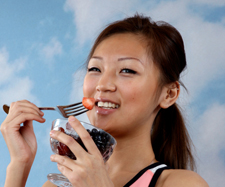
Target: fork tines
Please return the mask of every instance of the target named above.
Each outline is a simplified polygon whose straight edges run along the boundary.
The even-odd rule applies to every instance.
[[[75,116],[79,115],[88,111],[89,110],[85,108],[82,104],[82,102],[79,103],[68,105],[65,107],[64,106],[64,111],[67,116]]]
[[[82,105],[83,107],[82,102],[79,102],[77,103],[72,104],[68,105],[62,107],[65,108],[70,108],[78,105],[79,106],[81,107]]]
[[[69,117],[70,116],[76,116],[86,112],[90,110],[87,110],[89,109],[83,108],[83,110],[79,110],[67,113],[65,114]]]

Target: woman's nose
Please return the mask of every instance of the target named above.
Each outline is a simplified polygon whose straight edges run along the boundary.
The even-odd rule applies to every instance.
[[[103,76],[99,81],[96,87],[96,90],[100,92],[105,92],[109,91],[107,92],[112,92],[116,91],[116,86],[114,82],[113,78],[107,77],[108,76]]]

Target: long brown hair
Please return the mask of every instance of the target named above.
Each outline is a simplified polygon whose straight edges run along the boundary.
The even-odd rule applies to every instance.
[[[137,14],[132,17],[127,18],[123,20],[115,22],[109,25],[100,33],[93,46],[88,57],[87,62],[89,61],[100,42],[114,34],[127,33],[135,34],[141,37],[146,44],[146,52],[152,57],[155,64],[160,69],[160,87],[166,84],[178,81],[184,86],[180,81],[180,73],[186,68],[186,60],[183,40],[179,32],[171,25],[165,22],[153,22],[150,17],[145,17]],[[186,168],[194,169],[194,160],[191,151],[191,141],[185,126],[184,120],[177,104],[175,104],[166,109],[160,109],[153,124],[151,135],[151,139],[154,153],[157,160],[175,169],[188,169]]]

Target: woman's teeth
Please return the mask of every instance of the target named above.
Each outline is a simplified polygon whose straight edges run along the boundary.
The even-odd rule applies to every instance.
[[[119,105],[109,102],[98,102],[97,105],[99,107],[109,109],[114,108],[112,109],[116,108],[119,108]]]

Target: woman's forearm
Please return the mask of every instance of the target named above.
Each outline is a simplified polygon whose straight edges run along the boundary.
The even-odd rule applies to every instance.
[[[6,175],[5,186],[3,187],[25,187],[26,182],[32,165],[32,163],[30,164],[26,163],[28,164],[14,163],[10,163],[7,168]]]

